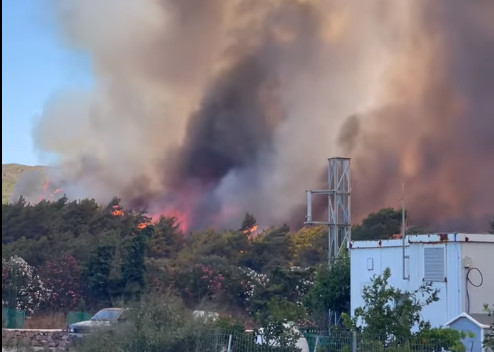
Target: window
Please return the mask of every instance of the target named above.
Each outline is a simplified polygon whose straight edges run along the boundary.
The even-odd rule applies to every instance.
[[[444,281],[445,279],[444,247],[435,248],[424,248],[424,281]]]
[[[369,271],[373,271],[374,269],[374,263],[373,258],[367,258],[367,270]]]

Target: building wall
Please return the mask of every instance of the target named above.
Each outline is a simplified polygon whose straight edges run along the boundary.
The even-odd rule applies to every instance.
[[[494,242],[488,242],[482,243],[474,242],[465,242],[461,244],[463,257],[469,257],[471,260],[471,268],[477,268],[482,274],[483,278],[483,282],[481,286],[477,288],[470,284],[468,286],[468,291],[470,298],[470,308],[469,313],[484,313],[483,309],[483,305],[487,303],[494,304]],[[462,264],[461,273],[461,279],[464,293],[463,310],[468,313],[467,309],[468,309],[466,293],[466,275],[467,271]],[[469,276],[471,281],[475,284],[480,284],[480,274],[475,270],[471,270]]]
[[[414,291],[424,284],[424,248],[430,247],[443,248],[445,252],[445,281],[431,283],[432,287],[439,290],[439,301],[431,304],[423,309],[422,314],[423,318],[430,321],[433,326],[442,326],[462,312],[461,299],[462,290],[460,281],[461,251],[460,244],[455,242],[445,243],[412,243],[406,246],[405,255],[409,257],[409,280],[403,280],[401,240],[387,240],[386,246],[369,248],[354,248],[350,249],[351,263],[351,305],[352,315],[356,307],[363,305],[362,292],[364,286],[369,284],[373,275],[380,275],[387,266],[392,270],[389,284],[405,291]]]
[[[468,333],[472,333],[475,335],[472,337],[468,336],[461,340],[464,345],[467,351],[476,352],[482,352],[482,341],[483,337],[482,333],[482,329],[477,325],[467,318],[461,317],[449,325],[449,327],[459,331],[463,331],[468,334]]]

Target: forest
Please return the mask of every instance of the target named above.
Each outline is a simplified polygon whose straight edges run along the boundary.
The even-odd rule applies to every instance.
[[[246,213],[243,222],[235,229],[219,231],[211,228],[201,232],[183,233],[177,218],[162,216],[154,221],[142,210],[124,209],[117,197],[105,206],[89,199],[70,201],[64,197],[56,201],[43,200],[35,204],[29,204],[21,197],[18,202],[2,204],[2,307],[24,309],[29,316],[58,312],[80,311],[93,312],[101,307],[116,306],[137,300],[144,294],[155,293],[175,296],[189,308],[213,311],[249,326],[256,326],[268,318],[277,317],[302,324],[323,328],[327,326],[328,310],[335,312],[349,312],[350,270],[348,257],[344,252],[328,270],[327,263],[327,229],[323,227],[305,227],[293,232],[287,225],[257,230],[255,215]],[[388,208],[372,214],[352,229],[355,240],[389,238],[400,231],[401,221],[400,211]]]

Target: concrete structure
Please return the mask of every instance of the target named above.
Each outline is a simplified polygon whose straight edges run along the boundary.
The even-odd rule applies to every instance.
[[[436,327],[443,326],[464,312],[471,313],[483,313],[483,305],[487,303],[494,304],[494,235],[484,234],[457,234],[448,234],[407,235],[404,240],[396,239],[373,241],[353,241],[348,243],[351,263],[351,307],[352,315],[356,307],[363,306],[362,291],[365,285],[370,284],[373,275],[379,275],[388,267],[392,270],[389,284],[405,291],[411,291],[415,290],[425,283],[430,283],[433,288],[439,289],[439,300],[424,308],[422,312],[422,317]],[[403,252],[403,242],[405,248]]]
[[[493,318],[486,313],[484,314],[477,314],[473,313],[471,314],[463,313],[458,316],[446,324],[446,326],[454,329],[468,333],[473,333],[473,336],[468,336],[461,341],[465,345],[466,351],[473,352],[486,352],[491,351],[486,348],[482,348],[482,343],[486,335],[490,330],[490,325],[492,324]]]

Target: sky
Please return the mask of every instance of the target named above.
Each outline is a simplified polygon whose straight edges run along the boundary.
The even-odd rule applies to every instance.
[[[65,46],[59,32],[54,14],[50,7],[50,1],[30,0],[2,0],[2,164],[15,163],[30,165],[49,164],[55,160],[49,156],[42,155],[35,149],[32,136],[36,120],[40,115],[46,102],[57,92],[69,87],[84,87],[91,85],[92,79],[89,61],[83,53],[72,50]]]

